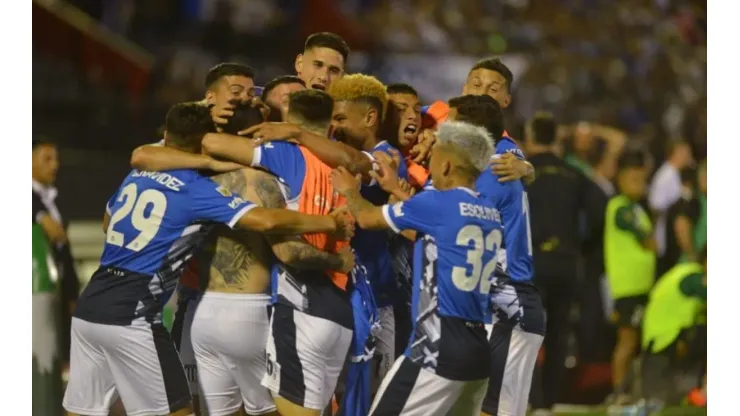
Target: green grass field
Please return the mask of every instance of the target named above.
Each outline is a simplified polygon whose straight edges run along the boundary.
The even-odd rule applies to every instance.
[[[607,416],[606,408],[599,406],[570,406],[556,405],[555,410],[555,414],[558,416]],[[703,416],[707,415],[707,410],[689,407],[668,407],[659,412],[651,414],[654,416]]]

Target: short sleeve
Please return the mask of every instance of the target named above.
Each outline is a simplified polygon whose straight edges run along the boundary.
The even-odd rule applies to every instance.
[[[297,145],[290,143],[277,141],[275,142],[268,142],[261,145],[254,149],[252,167],[260,167],[272,173],[281,179],[290,189],[290,200],[298,196],[303,186],[304,178],[306,174],[306,161],[300,149]]]
[[[440,219],[439,211],[430,207],[440,206],[439,196],[439,192],[434,190],[429,190],[416,195],[408,200],[391,205],[387,204],[382,207],[382,211],[384,218],[390,227],[397,233],[407,229],[413,230],[427,234],[431,234],[434,228],[437,226]]]
[[[247,201],[211,180],[207,178],[202,178],[188,184],[188,201],[190,209],[191,221],[202,220],[212,221],[222,223],[232,227],[250,210],[257,206],[251,202]]]
[[[508,153],[513,154],[517,159],[522,160],[526,160],[525,155],[512,139],[508,138],[503,138],[496,144],[496,155],[502,155]]]
[[[43,215],[47,214],[46,208],[41,199],[39,195],[32,191],[32,223],[38,223]]]

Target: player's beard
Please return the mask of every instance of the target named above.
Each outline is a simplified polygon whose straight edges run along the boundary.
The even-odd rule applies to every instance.
[[[356,149],[361,150],[363,145],[364,139],[358,135],[354,134],[348,129],[344,127],[337,127],[333,133],[333,137],[337,140],[350,146]]]

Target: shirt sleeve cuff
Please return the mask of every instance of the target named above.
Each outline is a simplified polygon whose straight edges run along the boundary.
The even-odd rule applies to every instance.
[[[391,212],[390,211],[393,207],[389,204],[387,204],[382,207],[382,213],[385,220],[391,229],[396,233],[401,233],[402,230],[396,225],[392,218]]]
[[[258,206],[252,203],[248,203],[248,204],[239,210],[232,218],[227,224],[230,228],[234,228],[234,227],[238,221],[252,209],[257,207]]]
[[[259,146],[255,148],[254,147],[252,160],[251,167],[261,167],[262,149],[263,151],[262,146]]]
[[[379,168],[379,166],[374,157],[371,153],[364,151],[362,151],[363,154],[368,157],[372,164],[372,169],[376,172]],[[373,178],[372,177],[368,186],[373,186],[377,185],[377,181]]]

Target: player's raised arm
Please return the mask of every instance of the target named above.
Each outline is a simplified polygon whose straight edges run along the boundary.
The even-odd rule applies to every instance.
[[[357,225],[364,229],[371,230],[382,230],[391,228],[383,217],[383,213],[381,208],[364,199],[360,193],[360,175],[354,175],[342,166],[332,171],[331,177],[333,188],[347,198],[348,206],[350,212],[355,219]]]
[[[252,205],[239,219],[235,225],[239,227],[268,234],[291,235],[310,233],[331,233],[344,240],[353,233],[353,227],[351,220],[342,215],[309,215],[285,209],[263,208]]]
[[[188,169],[211,170],[217,172],[226,172],[242,168],[243,166],[233,162],[220,161],[206,155],[188,152],[169,147],[154,145],[143,145],[135,149],[131,156],[130,163],[133,168],[146,171],[161,171],[179,169]]]
[[[254,145],[244,138],[223,133],[208,133],[203,137],[202,144],[203,151],[209,156],[238,163],[245,166],[252,165],[254,154]]]

